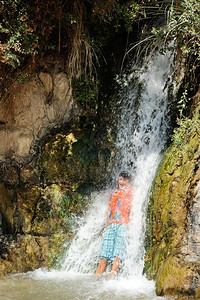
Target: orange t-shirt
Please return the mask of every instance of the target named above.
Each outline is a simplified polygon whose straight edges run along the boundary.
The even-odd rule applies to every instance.
[[[134,189],[132,187],[128,187],[128,188],[118,190],[113,193],[110,199],[109,205],[108,214],[107,226],[114,223],[121,224],[128,224],[129,222],[129,216],[133,198],[133,193]]]

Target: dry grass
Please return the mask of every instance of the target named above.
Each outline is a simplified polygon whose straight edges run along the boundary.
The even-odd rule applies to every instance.
[[[84,4],[78,1],[75,1],[74,4],[73,11],[73,15],[76,16],[76,23],[72,25],[72,29],[70,33],[71,45],[71,52],[68,61],[68,67],[69,77],[74,77],[79,78],[84,72],[89,71],[89,73],[92,73],[92,51],[91,46],[88,41],[87,39],[88,33],[83,21],[85,13],[85,8]]]
[[[108,22],[112,20],[114,16],[113,13],[115,9],[115,6],[117,1],[115,0],[100,0],[95,2],[93,6],[93,12],[94,16],[98,16],[101,21]]]
[[[84,1],[80,1],[76,0],[73,5],[72,14],[76,19],[76,23],[70,28],[69,35],[71,43],[71,49],[68,61],[68,69],[69,77],[73,77],[78,78],[84,73],[92,74],[92,67],[94,66],[93,61],[93,53],[96,60],[95,52],[90,43],[88,30],[84,24],[86,18],[88,17]],[[92,12],[90,17],[94,18],[98,17],[102,22],[108,22],[112,20],[114,16],[113,13],[115,9],[116,0],[98,0],[93,3],[89,1],[92,5]]]

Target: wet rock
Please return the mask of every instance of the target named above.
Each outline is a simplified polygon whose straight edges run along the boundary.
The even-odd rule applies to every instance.
[[[27,165],[26,165],[20,169],[20,184],[24,184],[25,185],[30,184],[28,185],[32,184],[31,185],[39,184],[39,178],[37,170],[31,165],[33,164],[29,164]]]
[[[146,261],[147,271],[150,277],[155,279],[157,291],[158,295],[169,294],[180,295],[184,297],[198,295],[199,291],[200,279],[199,273],[200,265],[200,171],[199,167],[200,155],[200,126],[191,129],[188,133],[186,125],[182,130],[182,145],[175,144],[168,150],[164,161],[157,175],[154,185],[151,205],[149,209],[149,220],[153,221],[148,226],[151,241],[151,246],[147,251]],[[200,107],[199,105],[194,113],[192,122],[198,124]],[[183,134],[184,129],[186,137]]]
[[[186,260],[190,262],[197,263],[200,265],[200,181],[199,181],[194,191],[196,195],[193,201],[192,207],[189,213],[188,220],[188,236],[187,251],[185,251],[186,256]]]
[[[6,101],[2,103],[0,111],[0,119],[5,121],[0,127],[0,139],[5,142],[0,144],[0,161],[11,159],[17,163],[26,163],[35,152],[35,146],[52,128],[59,127],[64,124],[71,121],[72,119],[76,119],[80,111],[76,102],[72,96],[72,90],[70,80],[64,71],[58,71],[55,67],[51,69],[51,74],[47,72],[41,72],[39,75],[39,80],[32,74],[28,81],[22,84],[16,84],[11,89],[10,98]]]
[[[16,206],[16,197],[15,192],[11,189],[9,188],[8,190],[5,186],[5,185],[0,183],[0,211],[2,218],[2,225],[3,233],[13,233],[15,230],[15,224],[14,217]]]
[[[3,103],[0,108],[0,139],[4,141],[0,146],[0,216],[2,216],[2,226],[0,223],[0,274],[23,272],[44,266],[48,267],[55,262],[64,242],[70,240],[74,234],[72,228],[74,222],[73,215],[80,215],[89,203],[91,190],[105,183],[107,174],[112,171],[112,161],[114,144],[110,132],[109,137],[106,128],[101,133],[97,132],[92,112],[82,111],[72,95],[71,79],[67,77],[63,62],[51,61],[47,67],[44,63],[41,73],[30,76],[28,81],[22,84],[15,83],[11,88],[10,97],[7,102]]]
[[[19,184],[19,170],[15,167],[7,166],[9,167],[5,168],[4,173],[3,171],[2,181],[6,184],[12,186],[18,186]]]
[[[32,221],[35,215],[35,210],[41,194],[41,189],[37,186],[34,186],[30,187],[18,189],[17,194],[17,202],[16,217],[15,222],[16,226],[18,224],[17,228],[18,228],[17,232],[26,233],[30,233],[31,231],[32,225]]]
[[[46,237],[40,237],[29,235],[24,236],[18,235],[9,242],[9,247],[7,247],[6,252],[0,260],[0,276],[12,272],[26,272],[41,267],[39,266],[47,267],[47,263],[48,247],[49,239]]]

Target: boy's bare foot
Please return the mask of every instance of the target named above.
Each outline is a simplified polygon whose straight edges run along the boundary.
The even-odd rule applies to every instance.
[[[100,274],[104,273],[105,270],[107,265],[107,260],[105,259],[101,259],[100,261],[97,269],[96,274],[100,275]]]
[[[116,277],[117,273],[116,271],[111,271],[110,275],[108,276],[111,278],[112,278]]]

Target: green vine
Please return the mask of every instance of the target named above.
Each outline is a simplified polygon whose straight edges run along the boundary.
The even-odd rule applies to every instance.
[[[83,74],[80,78],[72,80],[73,87],[75,98],[79,101],[83,108],[87,109],[91,109],[96,110],[97,108],[98,91],[98,87],[99,81],[93,79],[95,78],[91,75]]]
[[[133,28],[132,26],[134,21],[135,21],[139,14],[141,7],[137,2],[133,1],[127,5],[122,5],[119,3],[116,4],[116,11],[118,14],[123,19],[125,23],[125,27],[128,32],[130,32],[134,29]]]
[[[174,132],[172,136],[172,141],[175,146],[182,152],[185,148],[190,139],[193,135],[200,135],[200,116],[199,111],[197,108],[192,118],[184,116],[184,111],[189,100],[188,98],[187,100],[187,91],[186,89],[178,103],[179,115],[179,117],[177,123],[178,127],[174,129]]]
[[[188,102],[188,98],[187,97],[188,93],[187,88],[183,93],[180,100],[178,101],[178,105],[177,107],[179,111],[179,120],[183,120],[185,117],[183,113],[186,108]]]
[[[195,0],[184,0],[179,2],[179,6],[175,6],[175,1],[171,1],[171,4],[169,8],[165,10],[168,11],[168,21],[166,25],[158,28],[153,27],[152,33],[156,39],[156,43],[161,42],[161,41],[165,43],[172,40],[176,39],[177,43],[177,47],[187,58],[191,57],[191,55],[195,56],[198,60],[200,57],[200,52],[199,48],[200,42],[200,38],[199,34],[200,28],[200,2]]]

